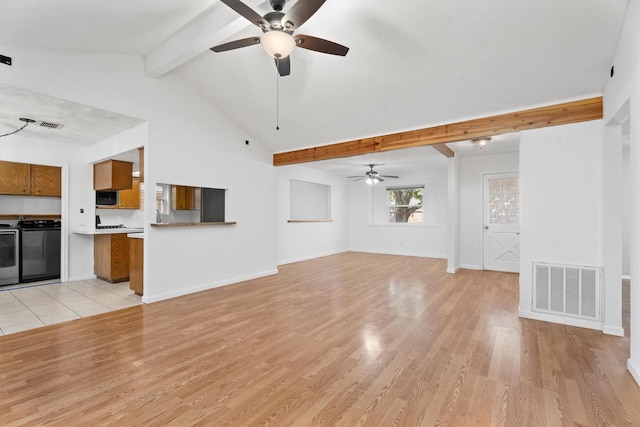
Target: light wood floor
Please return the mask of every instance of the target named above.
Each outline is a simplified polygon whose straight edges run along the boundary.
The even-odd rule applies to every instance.
[[[0,425],[102,425],[247,426],[251,425],[304,426],[525,425],[529,426],[590,425],[640,425],[640,389],[625,369],[629,346],[628,338],[608,336],[601,332],[523,319],[517,317],[518,276],[514,274],[464,271],[447,276],[443,260],[355,253],[348,253],[280,267],[278,275],[169,300],[0,337]]]

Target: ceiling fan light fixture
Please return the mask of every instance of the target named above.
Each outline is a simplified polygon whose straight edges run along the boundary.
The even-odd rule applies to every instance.
[[[296,43],[292,36],[282,31],[272,30],[263,34],[260,39],[261,45],[270,56],[277,59],[288,57],[296,46]]]
[[[367,177],[366,182],[369,185],[375,185],[382,181],[384,181],[376,175],[375,174],[371,174]]]

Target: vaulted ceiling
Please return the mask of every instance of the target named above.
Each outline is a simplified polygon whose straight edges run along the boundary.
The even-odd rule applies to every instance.
[[[273,61],[258,45],[216,54],[207,49],[217,43],[261,34],[259,30],[218,0],[0,0],[0,43],[6,45],[139,55],[145,57],[147,68],[154,77],[173,72],[275,153],[424,127],[601,94],[606,82],[629,0],[329,0],[296,32],[333,40],[351,49],[345,58],[296,48],[291,56],[291,75],[279,79],[279,130],[276,130],[277,73]],[[272,10],[267,1],[245,0],[248,5],[262,15]],[[285,11],[295,2],[288,0]]]

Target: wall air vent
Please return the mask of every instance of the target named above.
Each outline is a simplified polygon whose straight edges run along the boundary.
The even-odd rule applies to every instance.
[[[533,262],[533,311],[584,319],[595,320],[600,320],[600,295],[601,267],[592,267],[543,263]]]
[[[51,129],[60,129],[65,125],[60,124],[42,121],[38,123],[39,126],[44,127]]]

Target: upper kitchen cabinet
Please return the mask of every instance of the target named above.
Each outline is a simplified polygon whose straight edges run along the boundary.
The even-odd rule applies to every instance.
[[[195,187],[176,185],[171,185],[171,210],[192,210],[200,208],[200,199],[199,188]]]
[[[144,147],[140,147],[138,150],[139,154],[139,180],[140,182],[144,182]]]
[[[61,197],[61,168],[52,166],[32,165],[30,167],[31,194],[36,196]]]
[[[30,165],[28,164],[4,161],[0,161],[0,194],[13,195],[29,195],[30,191]]]
[[[118,209],[140,209],[140,181],[136,178],[132,178],[132,188],[127,190],[123,190],[119,191],[118,204]]]
[[[132,169],[133,163],[119,160],[108,160],[94,165],[94,190],[105,191],[121,190],[132,189]]]
[[[11,195],[61,197],[61,167],[37,165],[4,161],[0,161],[0,194]]]

